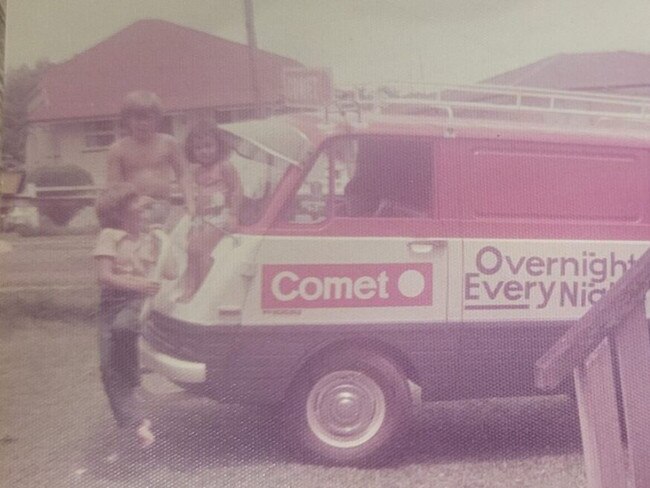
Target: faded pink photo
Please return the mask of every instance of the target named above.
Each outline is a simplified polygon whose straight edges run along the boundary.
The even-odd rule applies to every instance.
[[[56,9],[44,0],[11,1],[1,9],[6,25],[0,251],[0,300],[3,317],[2,440],[10,484],[18,486],[137,486],[152,483],[179,486],[367,486],[643,488],[650,485],[650,58],[646,8],[641,0],[626,0],[618,6],[587,5],[584,1],[334,1],[330,3],[250,0],[178,2],[145,0],[117,6],[70,0]]]

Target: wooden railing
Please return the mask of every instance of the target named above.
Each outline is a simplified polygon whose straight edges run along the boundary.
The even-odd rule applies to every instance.
[[[645,300],[650,286],[650,249],[624,275],[537,363],[535,377],[537,387],[545,391],[555,390],[571,373],[573,376],[579,414],[586,473],[589,488],[650,488],[650,338]],[[621,394],[624,418],[620,420],[617,396],[618,386]],[[621,428],[623,419],[627,435],[627,450],[622,439]]]

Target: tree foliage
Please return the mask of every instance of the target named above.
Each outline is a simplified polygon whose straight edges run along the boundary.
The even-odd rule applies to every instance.
[[[11,69],[6,73],[4,91],[2,152],[3,158],[12,159],[21,164],[25,162],[25,145],[27,136],[28,114],[29,106],[38,93],[38,85],[42,75],[51,63],[47,61],[40,61],[33,67],[24,65],[19,68]]]

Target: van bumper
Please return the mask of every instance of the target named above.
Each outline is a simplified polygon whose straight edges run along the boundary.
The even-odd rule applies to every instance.
[[[206,382],[206,364],[198,362],[193,362],[176,358],[160,352],[153,349],[145,339],[141,338],[139,342],[140,361],[142,367],[157,372],[173,382],[187,384],[197,384]]]

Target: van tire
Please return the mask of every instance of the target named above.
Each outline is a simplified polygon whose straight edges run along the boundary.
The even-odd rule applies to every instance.
[[[352,465],[382,462],[386,460],[390,444],[401,435],[408,432],[413,411],[406,377],[401,368],[388,358],[374,352],[350,349],[328,355],[305,369],[292,389],[287,402],[287,418],[290,424],[287,430],[290,436],[290,443],[298,449],[299,454],[305,455],[312,461],[330,464]]]

